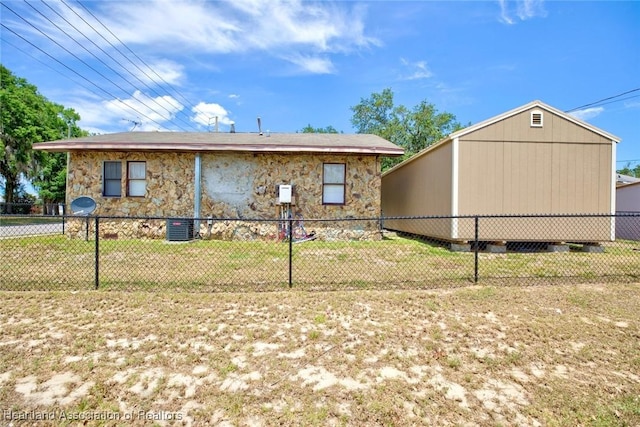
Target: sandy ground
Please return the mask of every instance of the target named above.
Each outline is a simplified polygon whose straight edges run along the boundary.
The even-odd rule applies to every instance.
[[[581,285],[520,287],[474,287],[452,290],[415,291],[289,292],[230,294],[174,294],[86,292],[72,293],[1,292],[0,321],[0,425],[215,425],[228,426],[329,425],[640,425],[640,285],[636,284]]]

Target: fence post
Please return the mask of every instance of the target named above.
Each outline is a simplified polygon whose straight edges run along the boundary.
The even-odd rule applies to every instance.
[[[95,218],[95,289],[97,290],[99,287],[99,218],[97,215]]]
[[[293,247],[292,242],[293,244],[293,219],[291,215],[289,215],[288,222],[289,247],[289,288],[292,288],[292,268],[293,256],[292,251]]]
[[[474,222],[474,229],[475,227],[474,236],[474,283],[478,283],[479,249],[479,217],[475,215]]]

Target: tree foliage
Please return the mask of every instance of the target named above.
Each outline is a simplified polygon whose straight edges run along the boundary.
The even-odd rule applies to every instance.
[[[33,143],[60,139],[67,136],[82,136],[88,134],[77,127],[76,122],[81,118],[75,111],[49,101],[39,93],[36,87],[25,80],[16,76],[0,63],[0,138],[0,175],[4,180],[4,200],[10,205],[19,192],[21,175],[34,179],[45,201],[57,201],[64,200],[64,189],[60,192],[60,176],[66,176],[66,156],[62,153],[49,154],[31,149]]]
[[[638,178],[640,178],[640,164],[639,164],[632,168],[631,163],[627,163],[623,169],[617,170],[617,173]]]
[[[374,93],[368,98],[362,98],[359,104],[351,107],[353,114],[351,122],[358,133],[367,133],[377,135],[405,149],[404,157],[396,158],[383,158],[382,169],[385,170],[408,158],[463,127],[456,119],[455,115],[445,112],[439,113],[433,104],[423,101],[411,109],[402,105],[394,106],[392,89],[387,88],[379,93]]]
[[[334,127],[330,125],[324,128],[315,128],[310,125],[312,124],[309,124],[300,130],[301,133],[330,133],[335,134],[339,133]]]

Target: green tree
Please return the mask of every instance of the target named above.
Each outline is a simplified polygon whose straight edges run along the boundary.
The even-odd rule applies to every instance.
[[[633,169],[630,162],[625,165],[625,167],[619,170],[617,170],[617,173],[638,178],[640,178],[640,164],[636,165]]]
[[[324,128],[315,128],[310,125],[312,124],[309,124],[303,128],[300,132],[301,133],[331,133],[335,134],[339,133],[334,127],[330,125]]]
[[[20,177],[36,178],[43,189],[50,179],[59,175],[61,164],[66,168],[66,162],[61,162],[62,153],[52,155],[32,149],[32,143],[59,139],[73,131],[74,137],[85,133],[75,125],[80,116],[74,111],[49,101],[38,92],[37,88],[22,78],[17,77],[0,63],[0,175],[4,180],[4,200],[10,207],[19,191]],[[45,193],[49,197],[54,193]],[[59,199],[59,193],[54,197]]]
[[[374,93],[368,98],[362,98],[359,104],[351,107],[353,114],[351,121],[358,133],[367,133],[377,135],[405,149],[404,157],[396,158],[384,158],[382,162],[382,169],[385,170],[410,157],[463,127],[456,119],[455,115],[445,112],[439,113],[433,104],[423,101],[411,109],[402,105],[394,106],[393,99],[394,95],[391,89],[387,88],[379,93]]]

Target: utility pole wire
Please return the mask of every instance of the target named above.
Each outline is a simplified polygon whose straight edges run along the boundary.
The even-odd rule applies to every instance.
[[[19,14],[10,8],[4,3],[3,6],[36,30],[41,34],[71,55],[79,61],[118,88],[128,95],[128,91],[123,88],[118,84],[114,82],[99,71],[70,51],[41,30],[32,24]],[[142,115],[151,121],[162,127],[162,125],[155,120],[143,113],[137,112]],[[27,40],[22,37],[5,25],[1,24],[4,27],[24,40]],[[139,101],[153,112],[154,110],[143,102]],[[125,103],[117,97],[113,97],[123,103]],[[95,85],[92,81],[91,83]]]
[[[602,103],[602,102],[610,100],[638,91],[640,91],[640,88],[636,88],[622,93],[620,94],[609,97],[590,103],[568,110],[564,111],[567,113],[584,108],[598,104]],[[628,99],[630,98],[626,98],[624,99]]]
[[[179,92],[150,66],[122,41],[79,0],[75,1],[90,15],[113,37],[142,64],[163,82],[171,91],[185,102],[187,106],[191,107],[192,111],[196,111],[202,114],[207,114],[192,103],[183,95]],[[141,72],[148,78],[155,83],[157,82],[128,57],[116,46],[108,40],[99,32],[94,27],[94,31],[98,34],[108,43]],[[74,10],[63,0],[61,2],[70,9]],[[91,26],[88,22],[87,25]]]

